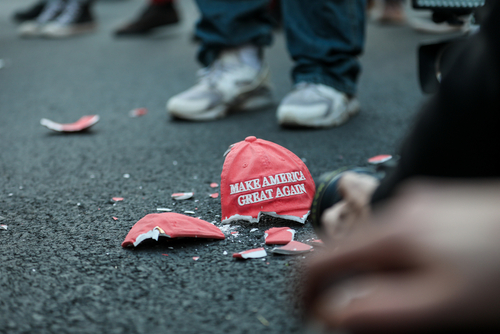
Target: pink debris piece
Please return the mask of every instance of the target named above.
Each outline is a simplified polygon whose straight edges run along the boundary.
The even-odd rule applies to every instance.
[[[265,232],[265,243],[269,245],[272,244],[286,245],[287,244],[293,240],[295,232],[295,230],[291,229],[288,227],[283,227],[279,228],[272,228],[266,231]]]
[[[113,216],[112,218],[116,221],[118,220],[118,218]]]
[[[225,239],[224,233],[216,226],[206,221],[192,217],[177,213],[169,212],[161,213],[148,214],[138,221],[131,229],[122,243],[122,247],[132,246],[136,246],[146,239],[151,239],[158,240],[159,236],[174,238],[187,237],[198,238],[221,239]]]
[[[100,118],[98,115],[89,115],[81,117],[78,121],[73,123],[69,123],[63,124],[54,122],[50,120],[43,118],[41,119],[40,124],[46,127],[51,130],[58,132],[77,132],[87,130],[98,122]]]
[[[184,200],[192,198],[194,195],[194,193],[192,192],[187,192],[183,193],[174,193],[170,196],[174,199],[177,200]]]
[[[149,111],[145,108],[137,108],[135,109],[134,109],[129,112],[129,116],[134,118],[137,117],[143,116],[147,114],[148,112]]]
[[[116,202],[121,201],[125,200],[124,199],[123,197],[113,197],[112,200]]]
[[[385,162],[391,159],[392,159],[392,155],[379,155],[372,157],[368,159],[368,163],[373,164],[380,164]]]
[[[200,258],[198,257],[193,257],[193,260],[196,261]]]
[[[218,198],[219,197],[219,193],[214,193],[209,195],[211,196],[209,197],[216,199],[214,198]]]
[[[243,259],[258,258],[262,258],[267,256],[267,253],[264,248],[260,247],[262,248],[252,249],[237,253],[233,253],[233,258]]]
[[[218,184],[214,182],[215,183],[211,183],[210,186],[211,188],[215,188],[219,186]]]
[[[275,254],[290,255],[300,254],[309,252],[312,250],[312,246],[296,241],[292,241],[286,245],[281,247],[277,247],[273,248],[271,252]]]

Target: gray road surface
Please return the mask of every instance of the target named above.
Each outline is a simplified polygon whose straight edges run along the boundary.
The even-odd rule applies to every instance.
[[[237,114],[216,122],[196,123],[173,121],[166,115],[164,105],[169,97],[189,87],[194,81],[198,66],[193,59],[197,46],[189,40],[197,14],[192,0],[179,1],[184,21],[177,27],[163,30],[148,38],[114,39],[110,33],[115,26],[136,13],[144,0],[99,1],[95,9],[100,25],[96,34],[63,40],[19,39],[10,17],[13,10],[29,4],[32,0],[0,0],[0,56],[5,65],[0,72],[0,223],[8,226],[8,230],[0,230],[0,333],[300,333],[304,330],[294,298],[303,257],[268,256],[265,260],[234,261],[231,253],[262,245],[264,229],[271,226],[269,221],[261,222],[258,232],[249,233],[253,226],[238,223],[239,236],[220,241],[166,241],[148,244],[137,249],[123,249],[120,245],[131,226],[145,214],[156,212],[156,207],[168,207],[177,212],[196,210],[198,216],[208,221],[220,221],[220,200],[208,197],[210,182],[219,182],[224,152],[229,145],[251,135],[278,143],[304,159],[313,176],[347,164],[362,164],[368,157],[382,153],[394,153],[423,98],[417,84],[415,51],[418,41],[429,37],[415,33],[408,27],[383,27],[369,23],[366,51],[362,58],[364,71],[358,89],[363,112],[341,128],[321,130],[292,130],[279,128],[275,120],[275,107],[250,113]],[[291,62],[287,54],[282,33],[277,33],[274,46],[265,53],[271,69],[277,103],[291,88],[289,73]],[[71,135],[55,134],[38,124],[42,117],[65,123],[74,121],[85,114],[100,114],[101,120],[90,133]],[[296,240],[302,241],[314,236],[311,226],[272,222],[278,226],[290,226],[297,230]],[[169,194],[180,191],[195,191],[195,200],[173,202]],[[144,107],[150,111],[147,116],[134,119],[127,116],[130,109]],[[124,201],[114,204],[109,200],[115,196],[124,197]]]

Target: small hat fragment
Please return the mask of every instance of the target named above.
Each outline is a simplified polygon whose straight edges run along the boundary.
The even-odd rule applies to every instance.
[[[8,228],[8,226],[3,224],[0,225],[0,230],[7,230]]]
[[[289,243],[293,240],[295,232],[295,230],[291,229],[288,227],[282,227],[280,228],[272,228],[266,231],[265,232],[265,244],[269,245],[276,244],[281,245],[285,245]]]
[[[113,220],[117,221],[118,220],[120,219],[118,218],[113,216],[113,218],[112,216]]]
[[[215,183],[211,183],[210,186],[211,188],[215,188],[219,186],[218,184],[214,182]]]
[[[266,257],[267,253],[265,249],[263,248],[258,248],[256,249],[252,249],[237,253],[233,253],[233,258],[242,259],[261,258]]]
[[[194,195],[194,193],[192,192],[186,192],[182,193],[174,193],[170,196],[174,199],[177,200],[184,200],[192,198]]]
[[[292,241],[286,245],[281,247],[277,247],[273,248],[271,252],[274,254],[289,255],[294,255],[299,254],[306,253],[311,251],[313,247],[309,245],[296,241]]]
[[[124,199],[123,197],[112,197],[112,201],[116,202],[121,201],[125,200]]]
[[[165,208],[158,208],[155,210],[162,212],[171,212],[172,210],[173,209]]]
[[[216,198],[220,197],[219,196],[219,194],[217,193],[213,193],[209,195],[211,196],[210,197],[215,199]]]
[[[392,159],[392,155],[379,155],[372,157],[368,159],[368,163],[375,165],[384,163],[385,162],[391,159]]]
[[[84,131],[89,129],[99,121],[100,117],[97,115],[89,115],[81,117],[78,121],[73,123],[69,123],[63,124],[54,122],[45,118],[41,118],[40,124],[46,127],[51,130],[58,132],[77,132]]]
[[[146,115],[148,112],[149,111],[145,108],[138,108],[134,109],[129,112],[129,116],[133,118],[134,118]]]
[[[157,241],[160,236],[171,238],[191,237],[196,238],[225,239],[225,236],[219,228],[206,221],[197,218],[191,217],[181,214],[169,212],[149,214],[138,221],[130,230],[122,244],[122,247],[130,247],[139,245],[143,241],[147,239],[153,239]]]
[[[193,257],[191,258],[195,261],[199,260],[199,257]]]

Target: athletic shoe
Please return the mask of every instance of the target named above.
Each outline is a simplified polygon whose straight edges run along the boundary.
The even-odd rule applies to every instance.
[[[360,109],[359,102],[354,98],[331,87],[321,84],[301,82],[295,85],[294,90],[287,95],[282,101],[277,110],[277,118],[280,125],[285,126],[312,127],[327,127],[338,126],[346,122],[349,118],[357,113]]]
[[[16,22],[20,23],[22,22],[35,20],[42,12],[45,7],[47,3],[47,1],[39,1],[29,7],[23,10],[16,11],[13,16],[13,18]]]
[[[68,2],[63,12],[55,19],[44,26],[41,31],[41,35],[45,37],[58,38],[67,37],[80,34],[92,32],[96,30],[96,24],[90,9],[91,3],[84,3],[73,0]]]
[[[197,121],[207,121],[223,117],[231,110],[247,110],[268,106],[272,103],[270,86],[268,82],[268,69],[264,66],[252,66],[246,62],[240,50],[225,50],[211,66],[201,71],[199,82],[191,88],[169,99],[166,108],[170,115],[183,119]]]
[[[137,19],[117,29],[114,33],[116,36],[139,35],[148,34],[154,29],[159,27],[171,25],[179,22],[179,16],[172,2],[168,2],[164,4],[152,4],[147,6],[146,8]]]
[[[65,7],[67,3],[63,0],[58,1],[49,1],[44,7],[40,14],[32,21],[27,21],[20,25],[18,33],[22,37],[32,37],[39,36],[42,30],[45,25],[52,21],[61,14]]]

